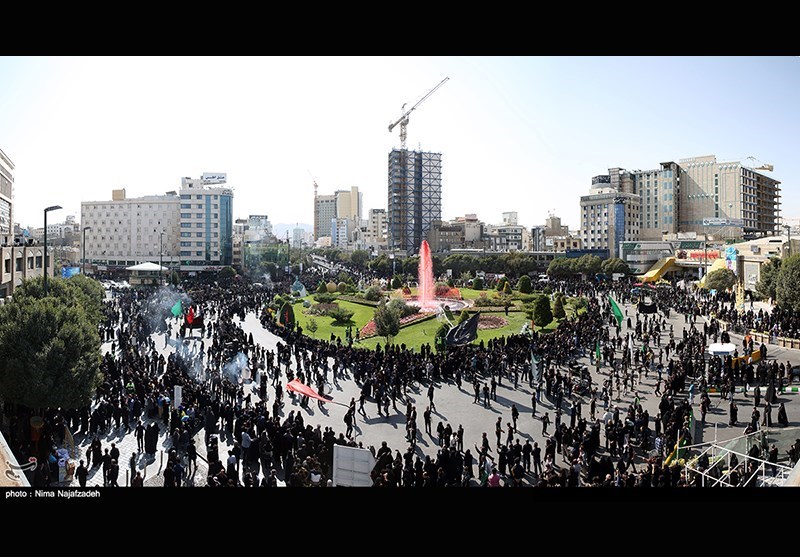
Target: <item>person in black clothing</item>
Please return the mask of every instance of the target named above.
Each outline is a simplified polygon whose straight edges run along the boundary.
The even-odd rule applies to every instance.
[[[107,474],[108,482],[108,487],[119,487],[118,481],[119,471],[119,467],[116,460],[112,460]]]
[[[85,488],[87,484],[88,470],[84,464],[84,460],[80,460],[78,468],[76,470],[75,474],[78,479],[81,488]]]

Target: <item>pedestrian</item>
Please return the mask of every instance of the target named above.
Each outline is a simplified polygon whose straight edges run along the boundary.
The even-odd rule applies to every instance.
[[[513,425],[513,432],[517,434],[517,422],[519,415],[519,411],[514,403],[513,405],[512,403],[511,414]]]
[[[88,470],[84,464],[84,461],[81,459],[77,468],[75,474],[78,479],[80,487],[85,488],[87,484]]]
[[[501,445],[501,436],[504,431],[502,428],[502,417],[498,416],[496,423],[496,442],[497,440],[496,446],[499,448]]]
[[[430,407],[427,407],[423,414],[424,421],[425,425],[425,432],[432,435],[432,422],[431,411]]]
[[[536,412],[537,396],[535,392],[531,395],[531,406],[532,418],[536,419],[535,418]]]
[[[434,389],[433,382],[431,382],[431,384],[428,389],[427,395],[429,400],[430,405],[429,406],[433,412],[434,410],[435,412],[436,408],[434,402]]]
[[[544,416],[542,418],[542,425],[543,423],[542,431],[542,435],[547,436],[548,436],[547,430],[549,423],[550,425],[550,420],[549,413],[545,412]]]

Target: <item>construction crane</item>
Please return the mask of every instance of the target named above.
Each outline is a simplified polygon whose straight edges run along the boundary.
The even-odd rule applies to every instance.
[[[753,168],[755,170],[765,170],[770,172],[774,170],[774,166],[771,164],[767,164],[752,156],[745,157],[745,160],[751,160],[761,165]]]
[[[401,111],[404,111],[398,120],[388,126],[389,133],[396,127],[399,123],[400,129],[401,150],[406,151],[407,126],[409,122],[408,117],[419,105],[429,97],[445,83],[450,79],[446,76],[443,80],[421,98],[408,110],[404,112],[406,104],[403,104]]]

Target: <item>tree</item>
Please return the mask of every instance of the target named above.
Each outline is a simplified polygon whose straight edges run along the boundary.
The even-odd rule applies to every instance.
[[[768,299],[777,300],[777,292],[776,294],[777,281],[781,267],[781,258],[773,257],[770,261],[762,265],[760,269],[760,279],[756,286],[757,293],[764,299]]]
[[[472,288],[475,290],[483,290],[484,285],[483,284],[483,279],[480,277],[475,277],[472,281]]]
[[[387,344],[391,343],[391,338],[399,333],[400,325],[400,316],[398,311],[387,306],[386,302],[383,300],[375,311],[373,319],[376,326],[376,330],[377,334],[386,338]]]
[[[402,282],[399,276],[395,275],[392,279],[391,282],[391,288],[393,289],[397,289],[401,288],[402,284]]]
[[[563,319],[566,317],[566,313],[564,309],[564,301],[563,296],[557,296],[554,303],[553,310],[553,316],[557,319]]]
[[[178,286],[180,282],[180,278],[178,273],[175,271],[173,271],[170,276],[170,281],[169,279],[170,284],[171,284],[176,287]]]
[[[333,282],[329,282],[326,286],[326,289],[328,293],[333,293],[337,292],[337,284]]]
[[[233,268],[229,266],[224,266],[218,273],[218,280],[221,282],[227,281],[236,276],[236,272]]]
[[[621,258],[610,258],[602,262],[601,267],[601,272],[610,277],[615,273],[630,274],[630,268]]]
[[[592,276],[600,272],[602,262],[600,258],[597,256],[589,254],[585,254],[577,259],[575,262],[575,272],[583,273]]]
[[[312,317],[308,319],[306,329],[312,333],[312,334],[316,332],[318,329],[318,322]]]
[[[328,292],[328,290],[325,282],[321,280],[318,285],[316,292],[319,294],[324,294]]]
[[[88,282],[82,285],[72,282],[74,278],[68,279],[53,278],[47,298],[31,294],[42,287],[42,279],[27,281],[15,291],[13,299],[0,307],[0,396],[4,401],[23,405],[33,408],[57,408],[72,409],[88,406],[102,378],[100,371],[100,342],[94,296],[86,294],[85,287],[90,293],[94,287]],[[82,276],[86,281],[97,282]]]
[[[370,254],[367,250],[354,250],[350,256],[351,263],[358,268],[362,268],[369,262]]]
[[[343,293],[345,293],[347,289],[348,285],[347,283],[342,281],[337,284],[337,288],[338,292]]]
[[[502,293],[507,296],[509,296],[512,294],[512,290],[509,282],[506,279],[504,286],[502,290]]]
[[[371,286],[364,292],[364,299],[368,301],[378,301],[382,298],[382,294],[381,290],[379,286]]]
[[[737,282],[737,278],[733,271],[729,269],[718,269],[708,274],[706,278],[705,285],[706,289],[711,289],[719,291],[726,291],[734,286]]]
[[[576,260],[560,257],[552,260],[548,267],[547,272],[548,276],[555,278],[565,278],[570,276],[577,272],[575,262]]]
[[[524,273],[520,278],[517,284],[517,288],[521,294],[530,294],[532,291],[532,284],[530,276]]]
[[[545,327],[553,321],[553,315],[551,309],[549,297],[546,295],[539,295],[534,302],[532,316],[536,326]]]
[[[328,311],[327,315],[333,319],[337,323],[346,323],[351,320],[352,316],[354,315],[354,311],[341,307],[336,308]]]
[[[780,266],[780,270],[776,282],[776,298],[780,306],[793,309],[795,311],[800,311],[800,253],[784,259]]]

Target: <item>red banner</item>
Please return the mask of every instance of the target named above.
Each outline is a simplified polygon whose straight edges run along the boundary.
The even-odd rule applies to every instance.
[[[287,384],[286,389],[311,398],[316,399],[322,402],[333,402],[337,405],[342,403],[336,403],[332,400],[319,395],[314,389],[302,383],[298,380],[294,379]]]

